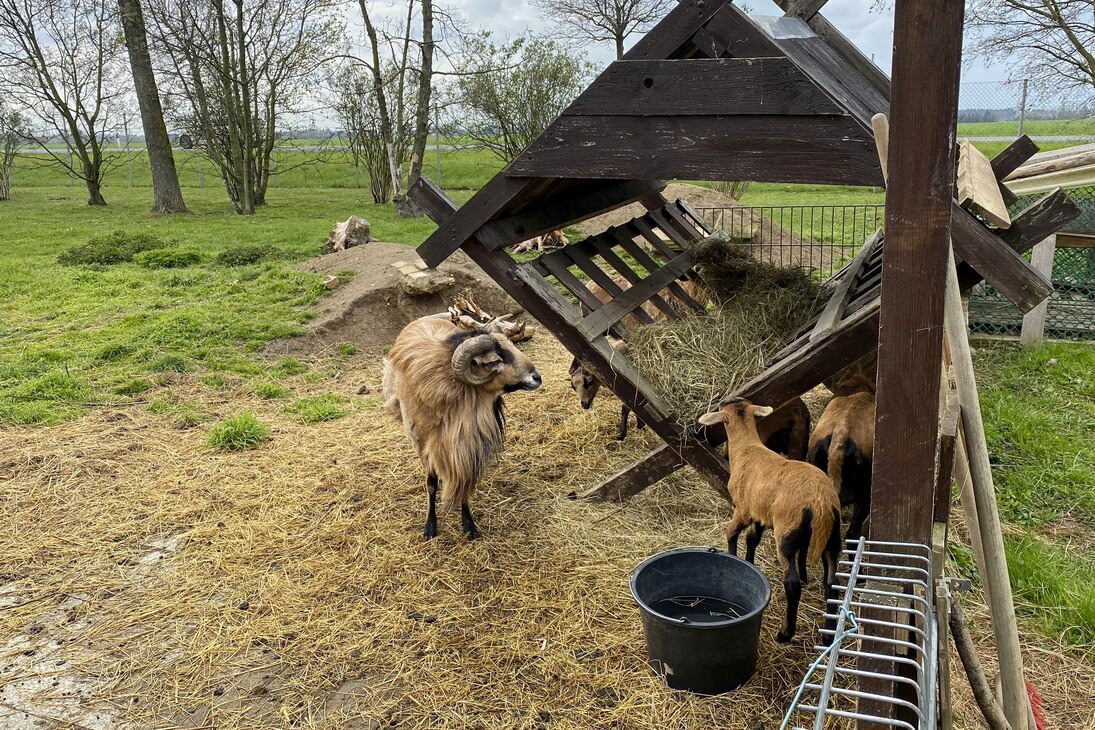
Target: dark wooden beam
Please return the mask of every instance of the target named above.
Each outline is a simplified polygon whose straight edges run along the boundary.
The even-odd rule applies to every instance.
[[[520,242],[602,214],[633,202],[653,192],[658,192],[665,188],[666,182],[659,180],[631,180],[595,188],[581,195],[568,194],[562,197],[548,200],[542,205],[528,209],[519,214],[501,218],[486,224],[483,228],[490,231],[491,248]]]
[[[712,38],[719,57],[729,56],[735,58],[782,57],[783,53],[766,33],[760,29],[736,6],[726,5],[704,25],[704,32]]]
[[[1009,230],[998,232],[997,236],[1019,254],[1026,252],[1035,245],[1079,216],[1082,212],[1075,202],[1062,189],[1058,188],[1050,192],[1015,216]]]
[[[881,295],[871,533],[872,539],[930,543],[935,474],[944,296],[952,218],[959,218],[951,195],[956,163],[952,136],[956,124],[964,3],[947,0],[901,0],[896,4],[886,215],[886,238]],[[959,207],[961,215],[993,237]]]
[[[1053,293],[1053,287],[1051,282],[1013,249],[1001,240],[1005,231],[994,234],[955,201],[951,201],[952,227],[951,233],[956,254],[967,264],[973,268],[1024,312],[1031,310]],[[887,256],[891,255],[887,246]]]
[[[709,445],[685,431],[663,402],[643,394],[654,392],[653,386],[621,359],[605,338],[599,338],[590,344],[577,328],[581,317],[574,306],[540,276],[532,265],[519,265],[504,250],[489,250],[476,236],[464,242],[462,249],[521,306],[573,353],[580,353],[580,359],[602,382],[611,383],[612,391],[632,408],[633,412],[680,455],[682,459],[697,470],[724,498],[729,499],[726,486],[729,476],[726,463]],[[408,195],[436,222],[442,224],[456,213],[457,207],[436,185],[423,176],[411,188]]]
[[[685,464],[677,453],[667,445],[663,444],[629,467],[619,472],[603,482],[581,493],[572,493],[568,496],[572,499],[589,499],[599,501],[609,501],[624,502],[648,487],[673,473]]]
[[[870,134],[848,117],[816,116],[645,117],[625,116],[561,117],[506,169],[509,175],[548,178],[567,178],[748,180],[827,184],[882,185],[882,178]]]
[[[480,227],[494,216],[506,205],[533,187],[536,181],[520,178],[514,178],[499,174],[495,176],[454,214],[439,224],[437,229],[415,250],[428,267],[435,267],[445,260],[466,241],[470,239]]]
[[[642,304],[692,268],[695,263],[695,254],[686,251],[680,254],[673,260],[657,271],[650,274],[640,283],[629,288],[611,302],[601,307],[584,318],[578,327],[590,337],[596,337],[602,335],[614,324],[628,314],[638,309]]]
[[[726,0],[684,0],[676,5],[654,28],[649,31],[623,56],[623,60],[660,59],[673,58],[683,49],[691,45],[691,38],[711,17],[730,3]]]
[[[638,116],[753,115],[843,115],[843,111],[787,58],[725,59],[615,61],[609,66],[585,92],[565,111],[564,115],[634,115]]]
[[[882,239],[882,231],[880,228],[864,245],[861,250],[849,265],[845,268],[843,276],[834,288],[833,292],[822,312],[818,315],[816,323],[809,336],[810,341],[816,341],[825,337],[838,327],[842,320],[845,309],[850,301],[857,280],[864,265],[873,253],[875,248]]]
[[[1024,134],[995,156],[991,161],[993,172],[998,180],[1002,180],[1016,170],[1040,149],[1029,136]]]
[[[826,4],[827,0],[788,0],[784,9],[785,15],[799,18],[805,21],[812,19],[821,9]]]

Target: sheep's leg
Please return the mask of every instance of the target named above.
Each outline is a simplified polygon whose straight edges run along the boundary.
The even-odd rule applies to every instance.
[[[865,493],[861,493],[854,502],[853,513],[845,539],[848,540],[858,540],[862,534],[863,526],[869,515],[870,509],[869,490]]]
[[[776,640],[781,643],[789,643],[796,632],[797,622],[797,614],[802,592],[802,580],[798,571],[799,553],[806,550],[806,546],[793,545],[790,540],[782,540],[779,546],[779,561],[783,568],[784,584],[787,608],[784,626],[776,636]]]
[[[628,431],[628,418],[630,410],[626,404],[621,404],[621,414],[616,439],[621,441],[626,439]]]
[[[755,552],[763,536],[765,529],[764,525],[759,522],[754,522],[746,536],[746,552],[745,559],[751,563],[755,563]]]
[[[726,527],[726,531],[728,546],[728,551],[733,555],[737,556],[737,547],[738,537],[741,531],[752,522],[747,519],[736,509],[733,517]]]
[[[423,533],[424,539],[428,540],[436,537],[437,533],[436,502],[436,496],[439,483],[438,476],[432,472],[428,476],[427,482],[428,502],[428,513]]]
[[[464,501],[461,506],[461,517],[463,530],[469,540],[473,540],[481,536],[475,524],[467,501]]]
[[[831,611],[835,614],[836,608],[835,604],[830,602],[838,598],[838,591],[835,586],[838,563],[842,547],[840,535],[841,527],[839,510],[833,509],[833,522],[823,556],[824,577],[822,589],[827,613]],[[836,618],[826,618],[824,628],[833,633],[823,635],[823,641],[827,635],[829,644],[835,639]]]

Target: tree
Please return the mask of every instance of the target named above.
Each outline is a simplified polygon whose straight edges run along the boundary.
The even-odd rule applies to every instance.
[[[145,141],[151,172],[154,198],[152,211],[156,213],[185,212],[186,208],[184,203],[165,122],[158,89],[149,52],[145,22],[140,0],[118,0],[118,9],[129,57],[133,80],[141,116]]]
[[[967,24],[976,32],[970,51],[991,61],[1012,60],[1018,62],[1013,75],[1029,78],[1036,87],[1054,96],[1072,94],[1089,103],[1095,99],[1095,6],[1091,0],[971,0],[967,8]]]
[[[12,187],[12,169],[16,153],[24,138],[24,120],[19,113],[8,109],[0,101],[0,202],[10,199]]]
[[[102,148],[120,82],[119,46],[111,0],[0,0],[0,88],[23,105],[28,119],[28,140],[46,149],[51,162],[66,169],[75,177],[83,180],[87,188],[89,205],[107,205],[100,188],[111,161]],[[63,153],[55,148],[57,138],[68,148]]]
[[[594,69],[582,55],[573,53],[560,43],[531,36],[521,37],[507,44],[495,45],[485,33],[467,42],[465,73],[457,79],[459,125],[464,127],[467,135],[506,162],[513,159],[545,130],[548,126],[584,89]]]
[[[375,203],[386,203],[392,200],[392,175],[387,144],[380,131],[381,121],[372,78],[358,68],[350,68],[342,71],[335,79],[335,97],[333,105],[341,126],[352,161],[357,169],[364,168],[369,177],[371,195]],[[396,142],[405,150],[407,146],[402,140]]]
[[[283,126],[288,117],[302,108],[332,47],[338,45],[337,0],[188,0],[150,0],[155,42],[165,53],[170,68],[165,81],[182,110],[175,117],[215,164],[238,214],[251,214],[264,203],[276,144],[286,136]]]
[[[555,22],[564,36],[575,40],[601,42],[614,41],[617,59],[622,58],[624,51],[624,41],[633,33],[644,32],[665,15],[673,4],[673,0],[533,0],[534,6]]]

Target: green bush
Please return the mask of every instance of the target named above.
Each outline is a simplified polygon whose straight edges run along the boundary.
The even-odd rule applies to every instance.
[[[58,263],[65,265],[107,265],[132,261],[138,253],[158,249],[168,248],[166,242],[156,236],[145,233],[136,233],[118,230],[108,235],[92,238],[85,244],[67,249],[59,254],[57,258]]]
[[[202,259],[201,254],[197,251],[185,249],[160,248],[140,252],[133,256],[133,261],[144,268],[157,268],[166,269],[187,267],[200,263]]]
[[[342,405],[348,402],[346,398],[331,394],[312,396],[299,399],[285,408],[286,412],[296,416],[305,424],[313,424],[321,422],[336,420],[345,416],[350,411]]]
[[[212,448],[227,450],[242,450],[254,447],[272,437],[271,430],[251,413],[244,411],[217,424],[210,429],[207,438],[207,445]]]
[[[229,248],[218,254],[215,258],[217,264],[223,266],[242,266],[254,264],[270,258],[276,258],[280,252],[271,246],[253,245],[242,245]]]

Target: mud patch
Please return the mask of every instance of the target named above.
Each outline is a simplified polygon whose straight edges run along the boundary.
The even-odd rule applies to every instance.
[[[401,245],[376,242],[321,256],[301,264],[299,268],[321,275],[338,275],[351,270],[355,274],[317,304],[318,315],[309,325],[309,334],[303,337],[277,341],[268,346],[267,352],[273,355],[314,353],[343,342],[351,343],[362,350],[377,352],[390,345],[401,329],[414,319],[446,310],[456,295],[468,290],[480,305],[493,313],[512,313],[518,308],[511,298],[462,252],[458,251],[437,268],[453,279],[451,285],[431,294],[412,296],[405,293],[400,283],[401,273],[395,264],[408,261],[421,262],[413,248]]]

